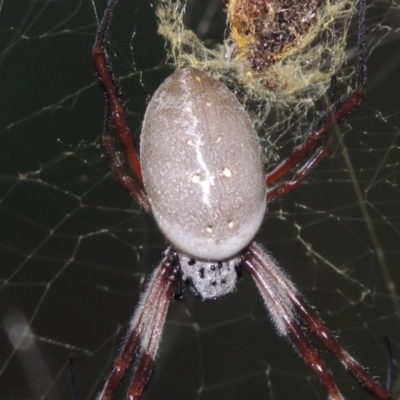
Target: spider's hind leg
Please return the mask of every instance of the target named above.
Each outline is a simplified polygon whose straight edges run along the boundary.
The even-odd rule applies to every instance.
[[[98,398],[100,400],[110,400],[136,357],[138,357],[137,367],[127,393],[127,399],[140,400],[154,369],[154,361],[160,341],[170,300],[174,295],[180,279],[179,259],[175,251],[169,248],[164,259],[152,274],[145,290],[142,294],[140,301],[131,321],[129,331],[122,348],[115,362],[113,369],[108,377],[103,389]]]
[[[252,243],[243,254],[241,264],[250,274],[257,285],[279,333],[287,338],[310,368],[316,373],[320,381],[325,387],[331,400],[342,400],[343,398],[332,376],[331,372],[322,359],[302,327],[322,341],[326,348],[332,353],[363,387],[367,388],[378,400],[389,400],[392,394],[382,385],[356,360],[342,347],[335,336],[328,328],[325,323],[314,309],[301,294],[295,286],[272,258],[256,243]]]

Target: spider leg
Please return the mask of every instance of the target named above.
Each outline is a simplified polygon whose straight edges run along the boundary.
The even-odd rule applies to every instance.
[[[106,99],[106,107],[103,132],[103,144],[107,151],[111,160],[112,171],[119,182],[138,203],[145,211],[151,214],[151,210],[145,193],[134,179],[125,173],[125,169],[119,156],[115,149],[110,132],[111,111],[109,102]]]
[[[292,308],[289,300],[284,292],[279,287],[279,283],[275,279],[271,279],[271,269],[278,268],[274,262],[264,253],[262,253],[263,258],[258,257],[261,250],[256,244],[252,244],[242,258],[242,265],[251,275],[255,281],[279,333],[284,336],[287,336],[297,353],[303,358],[306,363],[317,375],[320,381],[325,387],[331,400],[345,400],[337,386],[330,370],[321,358],[302,328],[298,317]],[[253,250],[257,252],[257,257],[253,254]]]
[[[267,202],[271,202],[277,199],[294,190],[300,186],[310,173],[327,155],[329,151],[329,143],[327,138],[323,138],[323,143],[321,147],[319,147],[312,157],[297,171],[295,173],[289,181],[285,181],[267,191]]]
[[[365,94],[366,73],[365,56],[365,20],[366,0],[360,0],[358,13],[359,19],[358,39],[357,43],[358,51],[358,64],[356,78],[356,87],[348,94],[343,96],[331,105],[330,109],[319,118],[313,126],[307,140],[302,144],[296,147],[290,156],[266,175],[266,181],[268,190],[267,197],[267,201],[270,202],[279,198],[297,188],[304,180],[311,171],[325,158],[328,153],[328,143],[326,139],[319,150],[314,154],[301,170],[292,177],[289,181],[285,181],[271,187],[276,182],[284,177],[317,147],[320,143],[321,139],[326,138],[326,136],[334,126],[342,122],[350,113],[356,109],[363,99]],[[333,98],[332,87],[335,83],[331,83],[331,88],[328,97]]]
[[[152,274],[146,289],[142,295],[138,306],[131,321],[129,331],[122,348],[100,394],[97,400],[107,400],[111,399],[136,356],[138,356],[138,361],[135,373],[128,390],[127,399],[136,400],[140,399],[151,376],[154,366],[154,359],[156,355],[170,301],[173,296],[178,284],[180,272],[179,265],[179,260],[174,250],[169,248],[164,259]]]
[[[146,196],[141,186],[143,182],[139,157],[137,150],[133,141],[133,136],[127,124],[123,107],[121,103],[119,83],[105,52],[104,48],[108,35],[114,8],[116,0],[108,0],[107,8],[101,21],[96,36],[95,43],[93,47],[92,56],[95,70],[101,87],[109,107],[112,112],[112,119],[118,134],[119,138],[127,156],[130,165],[134,173],[137,182],[131,179],[131,185],[123,185],[138,202],[142,205],[143,201],[138,198],[140,192],[141,199]],[[113,146],[112,141],[107,139],[106,147],[112,158],[113,164],[113,169],[119,181],[122,181],[128,177],[121,164],[114,167],[114,161],[118,164],[119,158],[115,157],[116,153]],[[130,188],[134,185],[134,190],[130,192]]]
[[[301,329],[301,322],[303,322],[310,332],[316,335],[324,344],[341,362],[361,385],[369,390],[378,400],[388,400],[392,397],[387,389],[378,382],[346,351],[340,345],[335,337],[322,320],[272,258],[264,252],[258,244],[252,243],[242,257],[242,265],[249,271],[256,283],[263,297],[267,307],[280,333],[288,337],[296,349],[318,376],[321,382],[326,388],[331,399],[339,399],[343,398],[338,390],[330,372],[307,337]]]

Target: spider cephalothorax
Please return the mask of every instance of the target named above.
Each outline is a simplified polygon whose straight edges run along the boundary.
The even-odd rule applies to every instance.
[[[182,273],[182,281],[185,282],[194,294],[204,300],[215,299],[230,293],[235,290],[238,276],[240,273],[239,267],[240,261],[240,257],[235,257],[222,261],[208,261],[196,260],[187,256],[183,253],[179,253],[180,265]]]
[[[343,398],[329,369],[310,340],[309,335],[314,334],[334,354],[359,382],[379,400],[390,399],[390,393],[344,350],[314,309],[308,303],[271,256],[252,240],[263,220],[267,204],[298,188],[310,172],[328,153],[327,133],[360,104],[364,96],[365,79],[364,36],[365,0],[361,0],[359,10],[358,63],[355,89],[334,103],[313,125],[304,143],[295,148],[290,156],[265,175],[258,139],[245,110],[228,89],[208,74],[192,68],[178,70],[161,85],[148,105],[143,125],[140,160],[125,119],[117,80],[112,71],[104,50],[115,1],[110,0],[98,31],[92,57],[106,98],[106,112],[103,142],[111,158],[113,172],[122,185],[154,219],[170,244],[162,261],[152,274],[131,321],[128,335],[99,397],[103,400],[111,398],[134,360],[136,369],[127,393],[127,399],[140,399],[151,375],[169,303],[183,285],[188,284],[196,295],[204,299],[214,299],[235,290],[238,271],[241,267],[252,275],[279,334],[286,337],[308,366],[314,371],[332,399],[339,400]],[[112,122],[125,151],[134,176],[127,175],[109,133]]]

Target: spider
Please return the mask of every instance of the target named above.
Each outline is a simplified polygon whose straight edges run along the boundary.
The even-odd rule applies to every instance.
[[[364,49],[365,33],[365,0],[359,2],[358,63],[354,89],[333,103],[314,123],[304,143],[294,148],[292,154],[271,171],[265,174],[258,138],[247,113],[232,92],[223,84],[200,70],[185,68],[175,71],[157,90],[148,105],[142,126],[140,159],[127,124],[120,94],[120,87],[104,49],[109,31],[116,0],[109,0],[96,36],[92,57],[106,101],[103,143],[111,159],[112,170],[117,179],[146,212],[153,216],[158,226],[170,244],[161,262],[151,275],[130,323],[128,333],[110,374],[98,398],[104,400],[111,399],[131,365],[135,362],[135,371],[125,398],[138,400],[142,397],[152,372],[170,300],[187,287],[197,296],[204,300],[217,298],[234,291],[241,267],[250,274],[257,286],[279,334],[285,337],[316,375],[331,399],[338,400],[343,397],[329,369],[310,340],[309,335],[314,334],[341,362],[361,385],[367,389],[378,399],[390,399],[390,392],[371,376],[339,343],[335,336],[270,255],[253,239],[263,220],[268,203],[276,200],[298,188],[312,170],[328,153],[328,132],[345,119],[361,102],[365,94],[366,73]],[[115,128],[133,173],[133,177],[126,172],[110,133],[111,124]],[[333,102],[334,82],[328,96]]]

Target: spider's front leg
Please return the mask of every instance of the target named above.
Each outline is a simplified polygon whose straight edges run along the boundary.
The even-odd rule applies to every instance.
[[[177,288],[180,278],[179,258],[173,248],[168,248],[165,257],[152,274],[131,321],[129,331],[119,355],[99,397],[98,400],[110,400],[136,357],[138,357],[137,367],[127,393],[127,400],[139,400],[142,395],[151,376],[154,366],[154,361],[160,341],[169,304]]]
[[[111,21],[116,0],[108,0],[107,8],[101,21],[96,36],[95,43],[93,47],[92,56],[95,70],[106,101],[106,109],[103,136],[103,143],[111,159],[113,172],[116,177],[121,184],[138,203],[149,213],[151,213],[146,194],[143,188],[143,180],[138,152],[134,143],[132,134],[127,124],[121,98],[121,92],[118,79],[114,73],[105,51],[105,45],[109,32]],[[127,174],[115,148],[110,132],[111,120],[114,125],[130,165],[135,177],[134,179]]]

